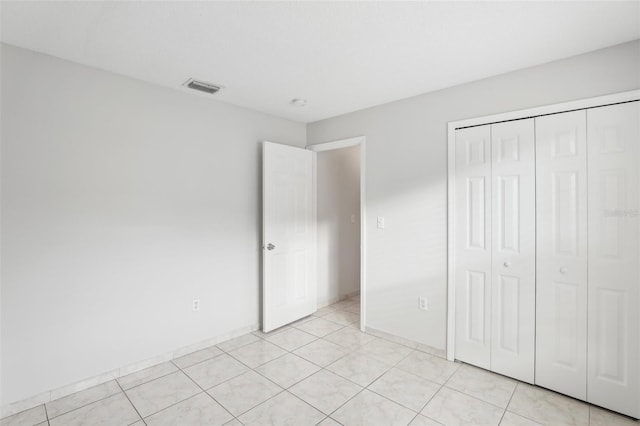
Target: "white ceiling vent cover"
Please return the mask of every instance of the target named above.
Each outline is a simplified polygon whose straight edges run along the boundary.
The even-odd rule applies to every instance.
[[[219,91],[222,87],[213,84],[200,81],[191,78],[184,83],[184,86],[196,90],[211,94],[214,94]]]

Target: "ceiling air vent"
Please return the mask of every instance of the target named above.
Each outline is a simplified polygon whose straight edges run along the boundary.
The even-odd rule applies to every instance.
[[[189,88],[207,93],[213,94],[219,91],[222,87],[208,83],[191,79],[189,79],[184,85]]]

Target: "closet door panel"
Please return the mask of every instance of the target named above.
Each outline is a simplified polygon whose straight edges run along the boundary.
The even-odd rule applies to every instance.
[[[587,113],[589,152],[589,242],[588,389],[587,401],[635,417],[640,417],[640,314],[640,297],[639,204],[638,195],[640,158],[640,102],[622,104],[590,109]]]
[[[456,130],[455,216],[455,277],[456,309],[456,358],[460,360],[486,369],[490,368],[491,258],[491,162],[490,125]]]
[[[535,118],[536,138],[536,207],[537,211],[536,262],[537,277],[536,294],[536,356],[535,383],[579,399],[586,399],[587,329],[587,173],[586,110],[539,117]]]
[[[525,119],[491,125],[492,179],[492,267],[491,370],[530,383],[534,381],[535,305],[535,170],[534,119]]]

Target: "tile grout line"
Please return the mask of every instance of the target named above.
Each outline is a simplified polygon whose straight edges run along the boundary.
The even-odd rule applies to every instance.
[[[498,424],[502,423],[502,419],[503,420],[505,415],[507,412],[512,399],[516,392],[519,385],[519,384],[517,381],[515,386],[505,407],[499,422]]]
[[[146,422],[144,420],[144,419],[138,409],[133,403],[129,397],[120,384],[116,379],[116,382],[122,393],[127,399],[136,412],[140,418],[140,419],[146,426]],[[138,421],[131,423],[132,424],[136,423]]]
[[[52,417],[50,419],[46,407],[46,403],[44,404],[47,417],[47,422],[72,412],[88,406],[95,403],[103,401],[113,396],[119,394],[116,392],[87,403],[81,405]],[[84,391],[80,391],[65,396],[49,402],[59,401],[59,400]],[[118,384],[116,378],[109,381],[95,386],[94,387],[102,386],[114,380]]]
[[[216,400],[213,396],[208,393],[207,389],[204,388],[178,366],[176,365],[177,368],[194,383],[208,396],[217,403],[235,419],[239,421],[236,416],[227,409],[220,401]],[[209,388],[210,389],[234,379],[247,372],[244,372]]]

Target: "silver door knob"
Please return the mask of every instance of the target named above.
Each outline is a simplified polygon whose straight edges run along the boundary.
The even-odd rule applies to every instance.
[[[564,274],[568,272],[568,268],[566,267],[562,267],[559,269],[560,273]]]
[[[275,249],[275,245],[270,243],[269,244],[268,243],[266,247],[267,249],[268,250],[273,250]]]
[[[507,262],[509,261],[503,263],[503,264],[505,268],[507,268],[511,266],[511,262]]]

